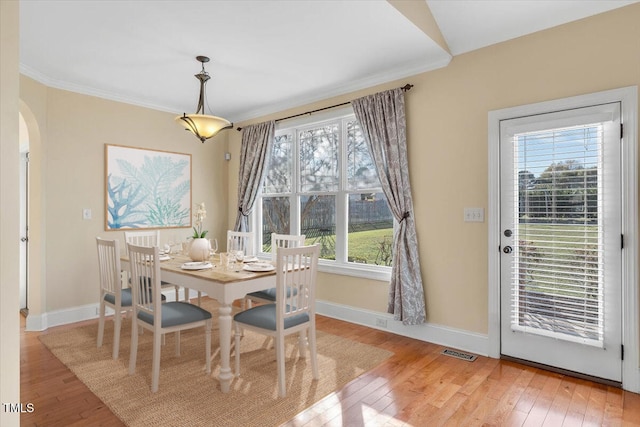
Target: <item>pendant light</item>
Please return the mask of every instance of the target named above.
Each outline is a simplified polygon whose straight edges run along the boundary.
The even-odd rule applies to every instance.
[[[211,115],[206,115],[204,107],[205,103],[205,84],[210,79],[210,75],[205,71],[204,64],[210,60],[207,56],[197,56],[196,59],[202,63],[202,71],[194,76],[200,81],[200,91],[197,110],[194,114],[184,114],[175,118],[176,122],[192,133],[203,143],[207,139],[211,138],[216,135],[219,131],[233,127],[232,123],[223,118]]]

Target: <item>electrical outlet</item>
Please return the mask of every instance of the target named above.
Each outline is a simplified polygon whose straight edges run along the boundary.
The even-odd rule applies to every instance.
[[[378,327],[387,328],[387,319],[381,318],[376,318],[375,323],[376,326]]]
[[[92,217],[92,212],[90,208],[84,208],[82,212],[83,218],[85,220],[90,220]]]

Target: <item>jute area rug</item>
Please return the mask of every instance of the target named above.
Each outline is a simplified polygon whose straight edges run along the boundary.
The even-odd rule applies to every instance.
[[[310,360],[298,357],[296,335],[289,337],[286,347],[286,368],[287,398],[278,398],[275,352],[273,344],[260,335],[246,332],[241,344],[241,375],[232,381],[230,394],[222,394],[218,381],[219,357],[217,315],[217,302],[205,297],[202,307],[213,313],[214,327],[212,334],[212,375],[207,375],[204,370],[204,332],[202,328],[181,332],[181,356],[175,357],[175,342],[173,334],[168,334],[162,350],[159,390],[156,394],[150,392],[151,376],[152,334],[146,331],[139,338],[137,367],[134,375],[128,375],[131,323],[129,319],[124,320],[121,334],[120,355],[118,360],[112,360],[113,322],[108,320],[105,326],[104,344],[100,349],[96,347],[97,323],[40,336],[40,340],[128,426],[277,426],[391,356],[391,352],[318,331],[317,336],[318,357],[320,380],[313,381]],[[233,370],[233,346],[231,361]]]

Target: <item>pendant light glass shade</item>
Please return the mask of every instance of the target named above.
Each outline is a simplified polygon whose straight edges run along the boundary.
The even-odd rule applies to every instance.
[[[185,114],[182,116],[178,116],[174,119],[187,130],[191,132],[199,139],[203,142],[207,139],[211,138],[216,135],[219,131],[233,126],[230,122],[223,118],[215,116],[199,114]]]
[[[211,78],[204,68],[204,63],[208,62],[210,58],[203,56],[199,56],[195,58],[202,63],[202,71],[194,76],[200,81],[200,91],[198,104],[196,113],[192,114],[184,114],[175,118],[176,122],[195,135],[202,142],[216,135],[219,131],[234,126],[230,122],[223,118],[211,115],[204,114],[205,94],[205,84]]]

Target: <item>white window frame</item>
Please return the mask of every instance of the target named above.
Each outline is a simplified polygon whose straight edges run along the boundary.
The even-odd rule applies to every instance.
[[[347,164],[346,159],[347,152],[344,146],[346,139],[346,126],[341,126],[339,186],[338,190],[334,192],[301,192],[298,187],[299,163],[298,146],[293,149],[292,174],[292,195],[290,199],[291,230],[299,230],[299,219],[300,215],[298,197],[308,195],[336,195],[336,260],[319,259],[318,270],[322,272],[386,281],[391,280],[391,267],[377,265],[353,263],[339,260],[343,258],[346,260],[348,220],[348,206],[347,199],[350,194],[359,194],[363,190],[348,190],[346,179]],[[352,106],[338,108],[308,117],[276,123],[276,136],[284,134],[288,130],[295,128],[297,132],[306,128],[314,128],[329,122],[339,120],[343,122],[351,117],[355,118]],[[251,226],[253,230],[261,229],[262,207],[260,192],[256,201],[254,210],[250,218]],[[262,248],[259,233],[255,233],[254,247]],[[270,254],[258,252],[259,258],[269,258]],[[381,186],[375,189],[367,189],[366,191],[382,192]],[[269,196],[277,197],[279,194],[270,194]],[[394,220],[394,230],[398,223]],[[294,135],[294,145],[297,141]],[[344,236],[340,240],[339,236]]]
[[[640,316],[637,261],[638,257],[638,140],[638,86],[632,86],[600,92],[533,104],[493,111],[488,113],[488,187],[489,198],[488,213],[488,291],[489,319],[488,356],[496,358],[500,358],[500,256],[498,251],[500,243],[500,122],[507,119],[607,103],[620,102],[622,106],[621,121],[624,127],[624,135],[622,139],[622,230],[624,237],[622,277],[622,320],[624,355],[622,367],[622,389],[640,393],[640,369],[639,365],[640,349],[640,340],[638,334],[640,327]]]

